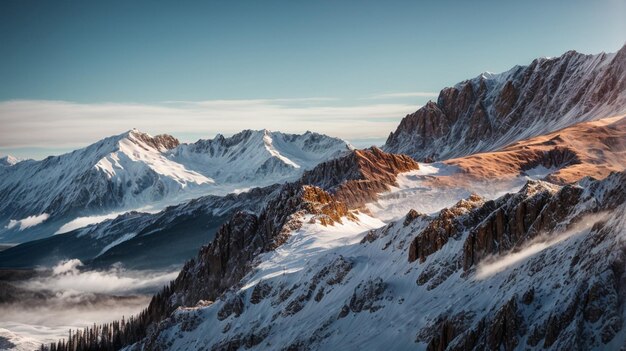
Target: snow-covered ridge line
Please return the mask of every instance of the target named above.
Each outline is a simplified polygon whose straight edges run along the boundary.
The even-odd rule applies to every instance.
[[[10,221],[46,213],[51,217],[44,223],[56,226],[49,232],[54,233],[64,224],[77,217],[95,216],[151,206],[150,211],[208,194],[223,195],[239,189],[265,186],[297,179],[304,171],[313,168],[319,163],[339,156],[351,149],[343,140],[311,132],[300,135],[276,132],[247,130],[227,138],[219,135],[215,138],[182,145],[178,140],[168,135],[153,136],[136,130],[131,130],[121,134],[106,138],[87,147],[59,156],[52,156],[40,161],[27,160],[2,169],[0,180],[0,197],[10,200],[0,203],[0,241],[23,241],[37,238],[10,232],[15,226],[7,227]]]

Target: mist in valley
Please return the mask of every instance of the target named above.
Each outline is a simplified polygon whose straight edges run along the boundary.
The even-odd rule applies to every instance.
[[[4,276],[0,283],[0,341],[7,343],[14,343],[18,340],[23,342],[38,343],[47,343],[66,337],[69,329],[75,329],[113,321],[136,314],[147,306],[153,293],[175,278],[178,273],[176,269],[161,271],[149,271],[127,270],[117,264],[104,270],[87,270],[81,261],[76,259],[60,262],[54,267],[27,273],[19,272]]]

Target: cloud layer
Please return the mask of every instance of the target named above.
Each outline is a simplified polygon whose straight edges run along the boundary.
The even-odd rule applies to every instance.
[[[67,294],[94,293],[124,295],[147,291],[153,291],[165,285],[179,274],[176,270],[163,272],[159,271],[154,272],[127,270],[119,266],[113,266],[107,270],[79,270],[83,265],[80,260],[73,259],[61,262],[53,268],[51,276],[34,279],[22,285],[30,290],[50,290],[59,294]]]
[[[140,271],[128,270],[116,265],[105,270],[80,270],[84,267],[79,260],[74,259],[59,263],[50,270],[25,281],[13,282],[16,286],[30,292],[20,295],[19,300],[12,302],[9,289],[9,299],[0,303],[0,337],[7,337],[12,340],[20,340],[32,344],[55,341],[66,336],[68,329],[82,328],[97,323],[105,323],[139,313],[149,302],[152,294],[178,275],[177,270],[161,271]]]
[[[382,103],[378,100],[386,98],[382,95],[352,102],[326,98],[183,101],[170,101],[153,104],[113,103],[95,103],[87,104],[62,101],[20,100],[0,102],[0,149],[7,153],[10,149],[27,148],[44,148],[53,149],[72,148],[87,145],[99,139],[135,128],[152,134],[169,133],[184,141],[194,141],[199,138],[210,138],[218,133],[229,135],[245,129],[267,129],[298,133],[310,130],[343,138],[347,140],[381,138],[385,137],[394,130],[401,118],[420,107],[413,103]]]

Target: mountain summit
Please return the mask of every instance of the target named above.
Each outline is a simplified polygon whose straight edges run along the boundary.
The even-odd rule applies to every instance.
[[[7,155],[3,157],[0,157],[0,167],[9,167],[14,165],[22,161],[22,160],[15,157],[11,155]]]

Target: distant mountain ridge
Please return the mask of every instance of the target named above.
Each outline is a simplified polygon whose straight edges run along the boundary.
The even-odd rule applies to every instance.
[[[527,66],[517,66],[506,72],[498,74],[485,73],[441,91],[436,102],[430,102],[416,112],[405,117],[394,132],[390,134],[383,148],[387,152],[407,154],[419,160],[439,160],[470,155],[478,152],[493,151],[517,141],[544,134],[585,121],[618,115],[626,113],[626,45],[616,53],[611,54],[585,55],[571,50],[556,58],[538,58]]]
[[[276,132],[247,130],[228,138],[219,135],[213,140],[203,140],[190,144],[180,144],[178,140],[168,135],[151,136],[135,129],[122,134],[106,138],[85,148],[62,155],[49,157],[41,161],[27,160],[1,170],[0,197],[7,200],[0,203],[0,241],[27,240],[35,238],[16,234],[19,230],[58,220],[135,208],[160,202],[174,204],[190,198],[208,194],[221,194],[293,180],[319,163],[341,155],[352,148],[343,140],[309,132],[301,135]]]
[[[170,159],[184,163],[189,167],[209,176],[219,182],[237,182],[263,179],[276,176],[281,176],[291,179],[297,178],[304,170],[311,169],[320,162],[337,157],[344,151],[348,151],[351,147],[341,140],[312,132],[307,132],[301,135],[280,133],[267,130],[256,131],[250,130],[245,130],[228,138],[218,134],[214,139],[200,140],[195,143],[182,145],[172,150],[168,155]]]
[[[265,199],[281,185],[275,185],[267,187],[252,189],[246,192],[222,196],[208,195],[174,206],[170,206],[158,213],[143,213],[132,211],[107,220],[68,232],[24,243],[0,252],[0,268],[34,268],[38,266],[51,267],[64,260],[78,259],[89,267],[105,267],[115,264],[121,264],[126,268],[151,270],[169,268],[180,265],[195,255],[202,245],[209,243],[213,238],[218,227],[238,211],[258,212],[265,204]]]

